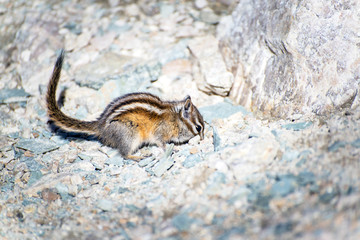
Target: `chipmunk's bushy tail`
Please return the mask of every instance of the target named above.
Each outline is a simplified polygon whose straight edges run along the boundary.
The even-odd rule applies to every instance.
[[[98,125],[97,121],[84,121],[70,117],[64,114],[60,109],[57,103],[56,98],[56,92],[61,73],[61,71],[65,53],[63,49],[62,49],[56,61],[53,71],[52,75],[49,82],[46,99],[47,107],[47,111],[49,118],[53,121],[55,125],[66,131],[93,134],[98,135]]]

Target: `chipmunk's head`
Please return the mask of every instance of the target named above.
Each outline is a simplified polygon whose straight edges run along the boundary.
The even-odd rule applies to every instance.
[[[200,137],[200,141],[204,139],[204,127],[205,127],[202,115],[200,113],[196,107],[192,102],[190,96],[187,96],[182,102],[181,100],[182,106],[180,112],[181,118],[184,124],[184,126],[187,130],[182,133],[184,138],[189,138],[186,140],[188,140],[197,135],[201,136]]]

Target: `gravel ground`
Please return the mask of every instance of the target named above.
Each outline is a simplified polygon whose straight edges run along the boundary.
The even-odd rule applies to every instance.
[[[196,38],[215,35],[217,24],[222,17],[231,13],[231,6],[214,1],[171,1],[165,2],[145,1],[89,1],[85,3],[69,0],[65,1],[0,1],[0,190],[0,236],[4,239],[293,239],[360,239],[360,111],[356,109],[338,111],[330,116],[297,115],[289,119],[267,119],[233,104],[226,98],[208,95],[198,90],[191,71],[192,62],[188,47],[189,42]],[[142,147],[138,155],[153,155],[139,162],[124,160],[116,150],[103,146],[94,139],[69,133],[55,132],[48,126],[44,100],[44,94],[59,48],[67,49],[60,89],[67,89],[63,109],[69,115],[83,119],[95,119],[114,97],[133,91],[148,91],[167,99],[181,99],[189,93],[207,122],[204,141],[195,136],[188,144],[174,146],[169,144],[163,157],[157,147]]]

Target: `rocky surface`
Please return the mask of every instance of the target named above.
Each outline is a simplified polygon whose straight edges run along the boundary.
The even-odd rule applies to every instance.
[[[327,114],[345,108],[359,108],[360,51],[359,44],[360,21],[358,17],[360,6],[358,0],[342,1],[296,1],[278,0],[274,1],[260,0],[252,1],[244,0],[239,3],[231,17],[224,18],[218,31],[222,53],[229,69],[233,72],[235,83],[230,96],[237,102],[256,111],[260,110],[263,114],[279,117],[290,117],[294,114]]]
[[[212,54],[206,59],[207,44],[193,44],[202,39],[213,39],[219,23],[229,18],[232,1],[214,1],[210,0],[157,2],[153,1],[91,1],[85,4],[77,1],[17,1],[0,1],[0,147],[0,236],[4,239],[296,239],[360,239],[360,111],[356,108],[348,108],[330,115],[291,114],[292,118],[261,118],[240,105],[233,105],[228,98],[208,95],[198,89],[205,91],[216,78],[204,76],[205,83],[199,83],[192,71],[196,62],[202,69],[210,63],[219,66],[218,76],[229,76],[221,62],[215,46],[210,43]],[[165,156],[155,147],[142,148],[138,153],[149,157],[139,162],[123,159],[116,150],[103,146],[92,138],[52,131],[48,126],[44,98],[47,83],[58,52],[63,46],[67,50],[60,87],[65,93],[63,111],[70,115],[82,119],[95,119],[111,99],[124,93],[139,90],[152,92],[166,99],[180,99],[190,94],[207,122],[204,141],[194,138],[187,144],[176,146],[169,144]],[[218,91],[222,94],[230,89],[225,85]]]

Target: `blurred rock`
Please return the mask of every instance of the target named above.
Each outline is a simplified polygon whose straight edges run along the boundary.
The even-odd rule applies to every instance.
[[[39,170],[31,172],[29,180],[27,182],[29,187],[30,186],[31,186],[38,182],[43,176],[42,172]]]
[[[46,201],[50,202],[55,201],[55,200],[60,198],[59,194],[53,190],[51,189],[44,189],[41,193],[41,198]]]
[[[25,89],[0,89],[0,104],[3,103],[7,103],[22,102],[26,102],[27,98],[31,95],[23,90]]]
[[[220,41],[220,48],[228,69],[232,71],[235,80],[230,95],[236,102],[252,110],[279,117],[288,117],[297,113],[306,113],[325,114],[344,108],[349,108],[353,105],[359,105],[357,98],[359,86],[358,81],[360,74],[360,68],[357,62],[360,51],[357,45],[357,34],[360,30],[360,20],[356,17],[356,12],[359,7],[357,2],[353,0],[345,4],[336,4],[326,1],[314,2],[309,0],[300,2],[278,0],[274,1],[241,1],[236,8],[231,17],[224,18],[218,28],[218,37]]]
[[[45,167],[39,163],[32,157],[21,157],[20,161],[21,163],[25,163],[27,167],[27,169],[31,172],[38,171]]]
[[[35,154],[40,154],[45,153],[51,151],[60,147],[62,145],[57,144],[47,140],[39,139],[21,139],[16,145],[16,147],[23,149],[28,150],[34,153]]]
[[[221,55],[218,48],[218,42],[213,36],[209,35],[204,37],[196,38],[189,42],[189,49],[190,49],[193,61],[193,72],[194,78],[198,85],[199,89],[207,93],[217,94],[221,96],[226,96],[228,95],[233,82],[233,75],[227,71],[225,64]]]
[[[292,222],[291,221],[284,223],[280,223],[276,225],[274,231],[275,235],[280,235],[284,234],[288,232],[291,232],[295,226],[296,225]]]
[[[97,205],[101,210],[106,211],[111,211],[113,206],[113,202],[109,200],[105,199],[101,199],[98,201],[98,205]]]
[[[218,151],[220,147],[221,139],[216,128],[217,127],[213,127],[213,139],[214,151]]]
[[[219,23],[220,19],[220,17],[213,12],[210,8],[206,9],[205,9],[200,12],[200,17],[199,15],[200,20],[206,23],[211,24],[215,24]]]
[[[173,158],[171,156],[173,150],[174,144],[171,144],[167,146],[164,156],[160,159],[160,160],[152,169],[153,173],[158,177],[162,176],[165,172],[173,166],[174,162]]]
[[[315,173],[313,173],[309,171],[303,171],[299,173],[297,177],[297,181],[300,186],[306,186],[306,185],[315,183],[316,178],[314,174]]]
[[[294,192],[295,188],[297,185],[295,179],[295,177],[284,177],[282,178],[274,184],[273,185],[270,191],[271,194],[276,197],[284,197],[293,192]]]
[[[105,161],[105,164],[110,165],[112,165],[120,167],[124,165],[124,161],[123,161],[124,159],[119,155],[117,155]]]
[[[178,229],[178,230],[182,232],[189,231],[189,230],[191,226],[194,221],[194,219],[188,217],[187,215],[183,214],[179,214],[172,219],[172,223],[174,227]]]
[[[306,128],[307,128],[312,125],[312,122],[300,122],[298,123],[290,124],[286,124],[282,126],[284,128],[288,130],[292,130],[297,131],[302,130]]]
[[[328,151],[333,152],[334,152],[340,149],[340,148],[344,148],[348,143],[345,141],[336,141],[328,147]]]
[[[199,110],[203,116],[206,122],[211,123],[213,119],[220,119],[227,118],[236,113],[239,112],[244,113],[242,114],[246,115],[250,113],[245,108],[241,106],[237,106],[225,101],[224,102],[218,103],[217,104],[204,107],[201,107]]]
[[[207,4],[208,4],[206,0],[196,0],[194,3],[196,8],[201,9],[207,6]]]
[[[113,53],[106,53],[100,56],[94,61],[85,65],[82,65],[79,69],[75,71],[75,75],[76,81],[80,86],[84,86],[98,90],[102,87],[104,83],[112,77],[121,74],[123,66],[131,59],[125,56],[121,56]]]
[[[189,168],[193,167],[198,163],[202,161],[200,156],[198,155],[200,154],[194,154],[190,155],[186,158],[182,164],[185,168]]]
[[[165,157],[167,158],[162,158],[152,170],[157,177],[158,177],[162,176],[165,172],[173,166],[174,162],[174,161],[171,157],[169,158]]]

